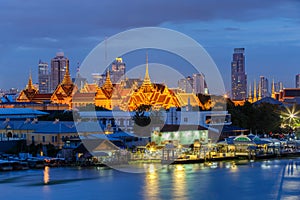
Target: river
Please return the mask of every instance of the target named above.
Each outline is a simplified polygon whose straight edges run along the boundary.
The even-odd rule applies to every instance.
[[[152,167],[147,173],[127,173],[107,168],[49,168],[47,167],[43,170],[33,170],[4,172],[0,172],[0,193],[1,199],[7,199],[38,200],[43,199],[47,200],[58,199],[83,199],[87,200],[106,199],[179,199],[181,200],[190,199],[300,199],[300,159],[289,159],[247,162],[240,163],[228,162],[209,163],[178,165],[170,165],[156,170]]]

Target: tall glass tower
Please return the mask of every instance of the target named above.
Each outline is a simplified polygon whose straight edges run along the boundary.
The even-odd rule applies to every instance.
[[[43,63],[40,59],[38,66],[38,79],[39,89],[39,93],[49,93],[50,85],[50,76],[48,66],[48,64],[44,62]]]
[[[247,76],[245,72],[245,57],[244,53],[245,49],[243,48],[235,48],[234,51],[233,55],[233,59],[231,63],[231,96],[232,100],[245,100],[247,96]]]
[[[56,53],[56,55],[57,56],[52,59],[51,60],[51,77],[50,75],[51,80],[50,91],[53,92],[56,88],[62,81],[64,77],[66,69],[66,65],[68,64],[69,66],[69,59],[65,57],[63,52],[60,52]]]

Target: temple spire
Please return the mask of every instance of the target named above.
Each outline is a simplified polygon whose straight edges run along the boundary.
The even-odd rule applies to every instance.
[[[103,87],[107,89],[110,88],[112,88],[112,83],[110,78],[110,74],[109,70],[107,70],[105,83],[104,83]]]
[[[67,61],[66,63],[66,70],[63,81],[62,80],[62,84],[66,85],[67,84],[72,84],[72,82],[69,70],[69,65]]]
[[[34,88],[32,81],[32,79],[31,70],[30,70],[28,82],[27,87],[28,90],[33,90]]]
[[[273,78],[272,85],[272,92],[271,97],[275,99],[275,85],[274,80]]]
[[[251,82],[249,86],[248,100],[250,102],[252,102],[252,93]]]
[[[147,85],[151,84],[151,82],[149,74],[148,58],[148,52],[146,55],[146,69],[145,73],[144,80],[143,84]]]
[[[254,87],[253,98],[253,102],[256,102],[257,101],[257,97],[256,86],[256,80],[254,80]]]

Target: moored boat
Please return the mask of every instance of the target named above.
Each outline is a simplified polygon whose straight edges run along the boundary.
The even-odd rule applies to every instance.
[[[13,167],[11,162],[3,160],[0,160],[0,171],[9,171],[13,170]]]

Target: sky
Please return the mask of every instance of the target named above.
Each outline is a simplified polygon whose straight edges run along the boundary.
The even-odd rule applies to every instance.
[[[179,0],[166,0],[162,1],[156,0],[100,0],[89,0],[85,1],[77,0],[68,1],[62,0],[0,0],[0,88],[8,89],[13,87],[21,89],[25,87],[30,70],[32,73],[33,81],[37,83],[37,66],[40,59],[48,64],[58,51],[63,51],[70,60],[70,66],[73,77],[76,73],[77,63],[82,63],[91,50],[106,38],[123,31],[141,27],[158,27],[167,28],[181,32],[194,39],[205,48],[216,64],[223,78],[226,90],[230,90],[230,65],[234,48],[245,47],[246,63],[246,72],[248,76],[248,81],[258,80],[261,75],[266,76],[269,80],[282,81],[285,87],[295,87],[295,75],[300,73],[300,1],[292,0],[260,0],[242,1],[232,0],[222,1],[212,0],[208,1],[200,0],[183,1]],[[144,61],[145,57],[141,56],[131,57],[126,62],[127,67],[139,64],[136,60]],[[154,62],[163,63],[166,57],[157,58]],[[187,70],[184,75],[191,75]],[[149,55],[149,63],[151,60],[151,55]]]

